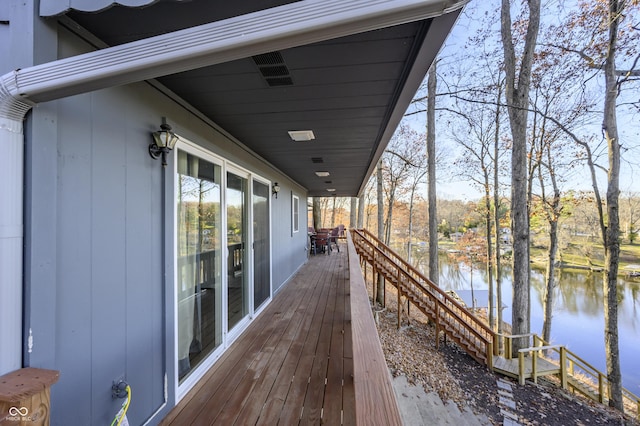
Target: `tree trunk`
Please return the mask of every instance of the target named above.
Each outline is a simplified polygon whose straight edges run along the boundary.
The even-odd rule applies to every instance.
[[[529,222],[527,188],[527,109],[533,57],[540,23],[540,0],[528,0],[529,16],[524,48],[521,57],[520,65],[516,66],[516,57],[511,29],[510,0],[502,0],[501,15],[501,34],[504,51],[506,80],[506,95],[512,138],[512,167],[511,204],[513,247],[513,289],[512,312],[512,334],[528,334],[530,330],[529,229]],[[513,356],[517,356],[519,349],[528,346],[528,338],[514,340],[513,349]],[[516,70],[520,71],[516,80]]]
[[[350,200],[350,216],[349,227],[350,229],[356,227],[357,207],[358,202],[358,198],[356,197],[351,197]]]
[[[618,86],[615,71],[615,64],[618,26],[623,7],[618,0],[609,0],[609,41],[607,55],[604,68],[606,88],[604,107],[603,128],[608,146],[609,167],[607,185],[607,212],[608,224],[605,235],[605,256],[604,287],[605,345],[607,372],[611,387],[609,405],[621,411],[624,410],[622,395],[622,380],[620,366],[618,335],[618,315],[617,278],[619,263],[620,244],[619,201],[620,147],[617,125],[616,108],[616,100],[618,92]]]
[[[318,229],[322,227],[321,218],[321,212],[320,199],[317,197],[313,197],[312,208],[313,222],[312,227],[313,225],[314,229]]]
[[[414,204],[415,186],[413,186],[411,190],[410,200],[409,213],[408,235],[407,250],[407,256],[406,258],[408,263],[411,264],[412,258],[412,245],[413,223],[413,208]]]
[[[378,219],[377,230],[377,238],[384,242],[384,212],[383,179],[382,161],[379,161],[377,168],[377,215]],[[377,302],[384,306],[384,279],[382,274],[378,273],[377,277]]]
[[[331,223],[330,227],[333,228],[337,225],[335,223],[336,213],[336,203],[337,197],[335,196],[333,196],[332,208]]]
[[[382,241],[388,246],[390,246],[391,233],[393,212],[394,196],[395,188],[392,183],[390,191],[391,195],[387,201],[388,203],[387,211],[384,229],[384,237]]]
[[[502,306],[503,305],[502,298],[501,264],[500,241],[501,234],[500,217],[499,175],[499,161],[500,139],[500,109],[499,105],[502,97],[502,85],[500,84],[498,88],[495,121],[494,148],[494,165],[493,186],[494,208],[494,224],[496,240],[495,238],[495,270],[496,290],[497,332],[502,335],[503,329]]]
[[[364,191],[363,193],[358,199],[358,208],[357,223],[357,227],[358,229],[362,229],[364,225],[364,218],[365,200],[365,196]]]
[[[427,157],[428,179],[428,214],[429,220],[428,224],[429,240],[429,277],[437,286],[439,282],[438,255],[437,208],[436,199],[436,165],[435,142],[435,102],[437,81],[436,74],[436,61],[431,66],[428,76],[427,124]]]
[[[557,220],[553,220],[548,224],[550,225],[549,238],[549,246],[546,273],[545,274],[545,284],[544,305],[543,310],[544,316],[542,334],[542,338],[547,342],[551,342],[551,329],[553,308],[554,304],[555,276],[555,262],[558,244],[558,234],[557,230],[558,226]]]
[[[545,276],[545,284],[544,305],[543,312],[544,316],[543,325],[543,339],[547,342],[551,342],[551,331],[556,282],[555,269],[557,250],[558,252],[558,223],[562,209],[561,202],[561,195],[556,176],[556,166],[553,158],[551,146],[543,141],[544,137],[541,137],[541,152],[546,149],[546,166],[548,169],[551,180],[553,192],[553,198],[550,204],[547,201],[544,181],[542,173],[542,164],[539,164],[539,177],[543,203],[546,211],[546,216],[549,227],[549,247],[547,257],[547,266]]]
[[[486,237],[487,258],[486,262],[488,285],[488,313],[489,327],[493,330],[495,325],[494,306],[494,294],[493,271],[492,265],[493,255],[492,238],[491,240],[492,230],[491,205],[491,195],[489,181],[489,175],[485,168],[484,178],[485,180],[485,222],[487,239]]]

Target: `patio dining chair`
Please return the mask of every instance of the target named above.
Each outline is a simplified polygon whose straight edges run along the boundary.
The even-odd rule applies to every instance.
[[[339,253],[340,249],[339,251],[338,239],[340,235],[340,231],[339,227],[336,227],[331,230],[329,238],[329,245],[331,250],[331,245],[335,245],[335,247]]]
[[[315,255],[319,251],[326,252],[328,255],[331,249],[330,246],[330,236],[328,232],[320,230],[316,233],[314,238],[314,242],[312,245],[314,253]]]

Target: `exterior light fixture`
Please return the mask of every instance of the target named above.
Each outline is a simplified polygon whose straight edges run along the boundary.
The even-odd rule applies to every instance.
[[[280,192],[280,187],[278,183],[276,181],[272,186],[272,195],[274,195],[277,200],[278,194],[279,190]]]
[[[326,190],[329,192],[334,192],[337,190],[334,188],[327,188]]]
[[[152,158],[156,159],[162,156],[162,164],[164,168],[167,165],[166,156],[174,147],[179,138],[175,133],[171,132],[171,126],[166,121],[166,117],[162,117],[161,130],[156,132],[152,133],[154,142],[149,145],[149,153]]]
[[[315,174],[319,177],[326,177],[330,175],[331,174],[327,171],[316,171]]]
[[[297,131],[288,131],[288,133],[291,139],[296,142],[301,142],[310,141],[316,138],[312,130],[299,130]]]

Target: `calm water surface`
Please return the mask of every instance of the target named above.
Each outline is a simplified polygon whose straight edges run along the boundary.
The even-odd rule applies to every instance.
[[[551,336],[551,344],[562,344],[602,372],[606,372],[604,341],[604,330],[602,274],[585,272],[562,272],[558,285],[555,290],[555,303],[553,314]],[[623,386],[635,394],[640,396],[640,282],[619,280],[619,306],[618,313],[619,341]],[[445,254],[439,258],[440,286],[446,290],[470,290],[472,285],[474,290],[487,290],[488,286],[485,272],[480,269],[483,265],[475,265],[472,273],[470,266],[449,260]],[[544,272],[533,270],[532,274],[531,291],[531,331],[542,335],[543,313],[543,294]],[[503,312],[503,320],[511,323],[512,285],[510,268],[503,270],[502,286],[503,304],[507,305]],[[425,271],[424,258],[416,253],[418,267]],[[486,301],[478,303],[486,306]]]

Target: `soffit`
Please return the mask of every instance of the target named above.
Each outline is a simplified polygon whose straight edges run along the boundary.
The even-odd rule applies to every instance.
[[[158,80],[232,135],[309,190],[311,196],[357,196],[398,122],[454,21],[449,15],[441,25],[433,25],[433,20],[420,21],[279,51],[284,68],[267,70],[286,74],[292,84],[272,86],[252,57],[161,77]],[[164,1],[139,9],[115,6],[98,13],[69,12],[68,16],[107,44],[113,46],[200,24],[288,3],[283,1],[221,2],[194,0],[189,2]],[[287,131],[313,129],[316,139],[310,142],[292,142]],[[317,177],[314,171],[329,171],[330,177]],[[336,192],[328,193],[326,188],[335,188]],[[222,7],[213,8],[212,3]]]

